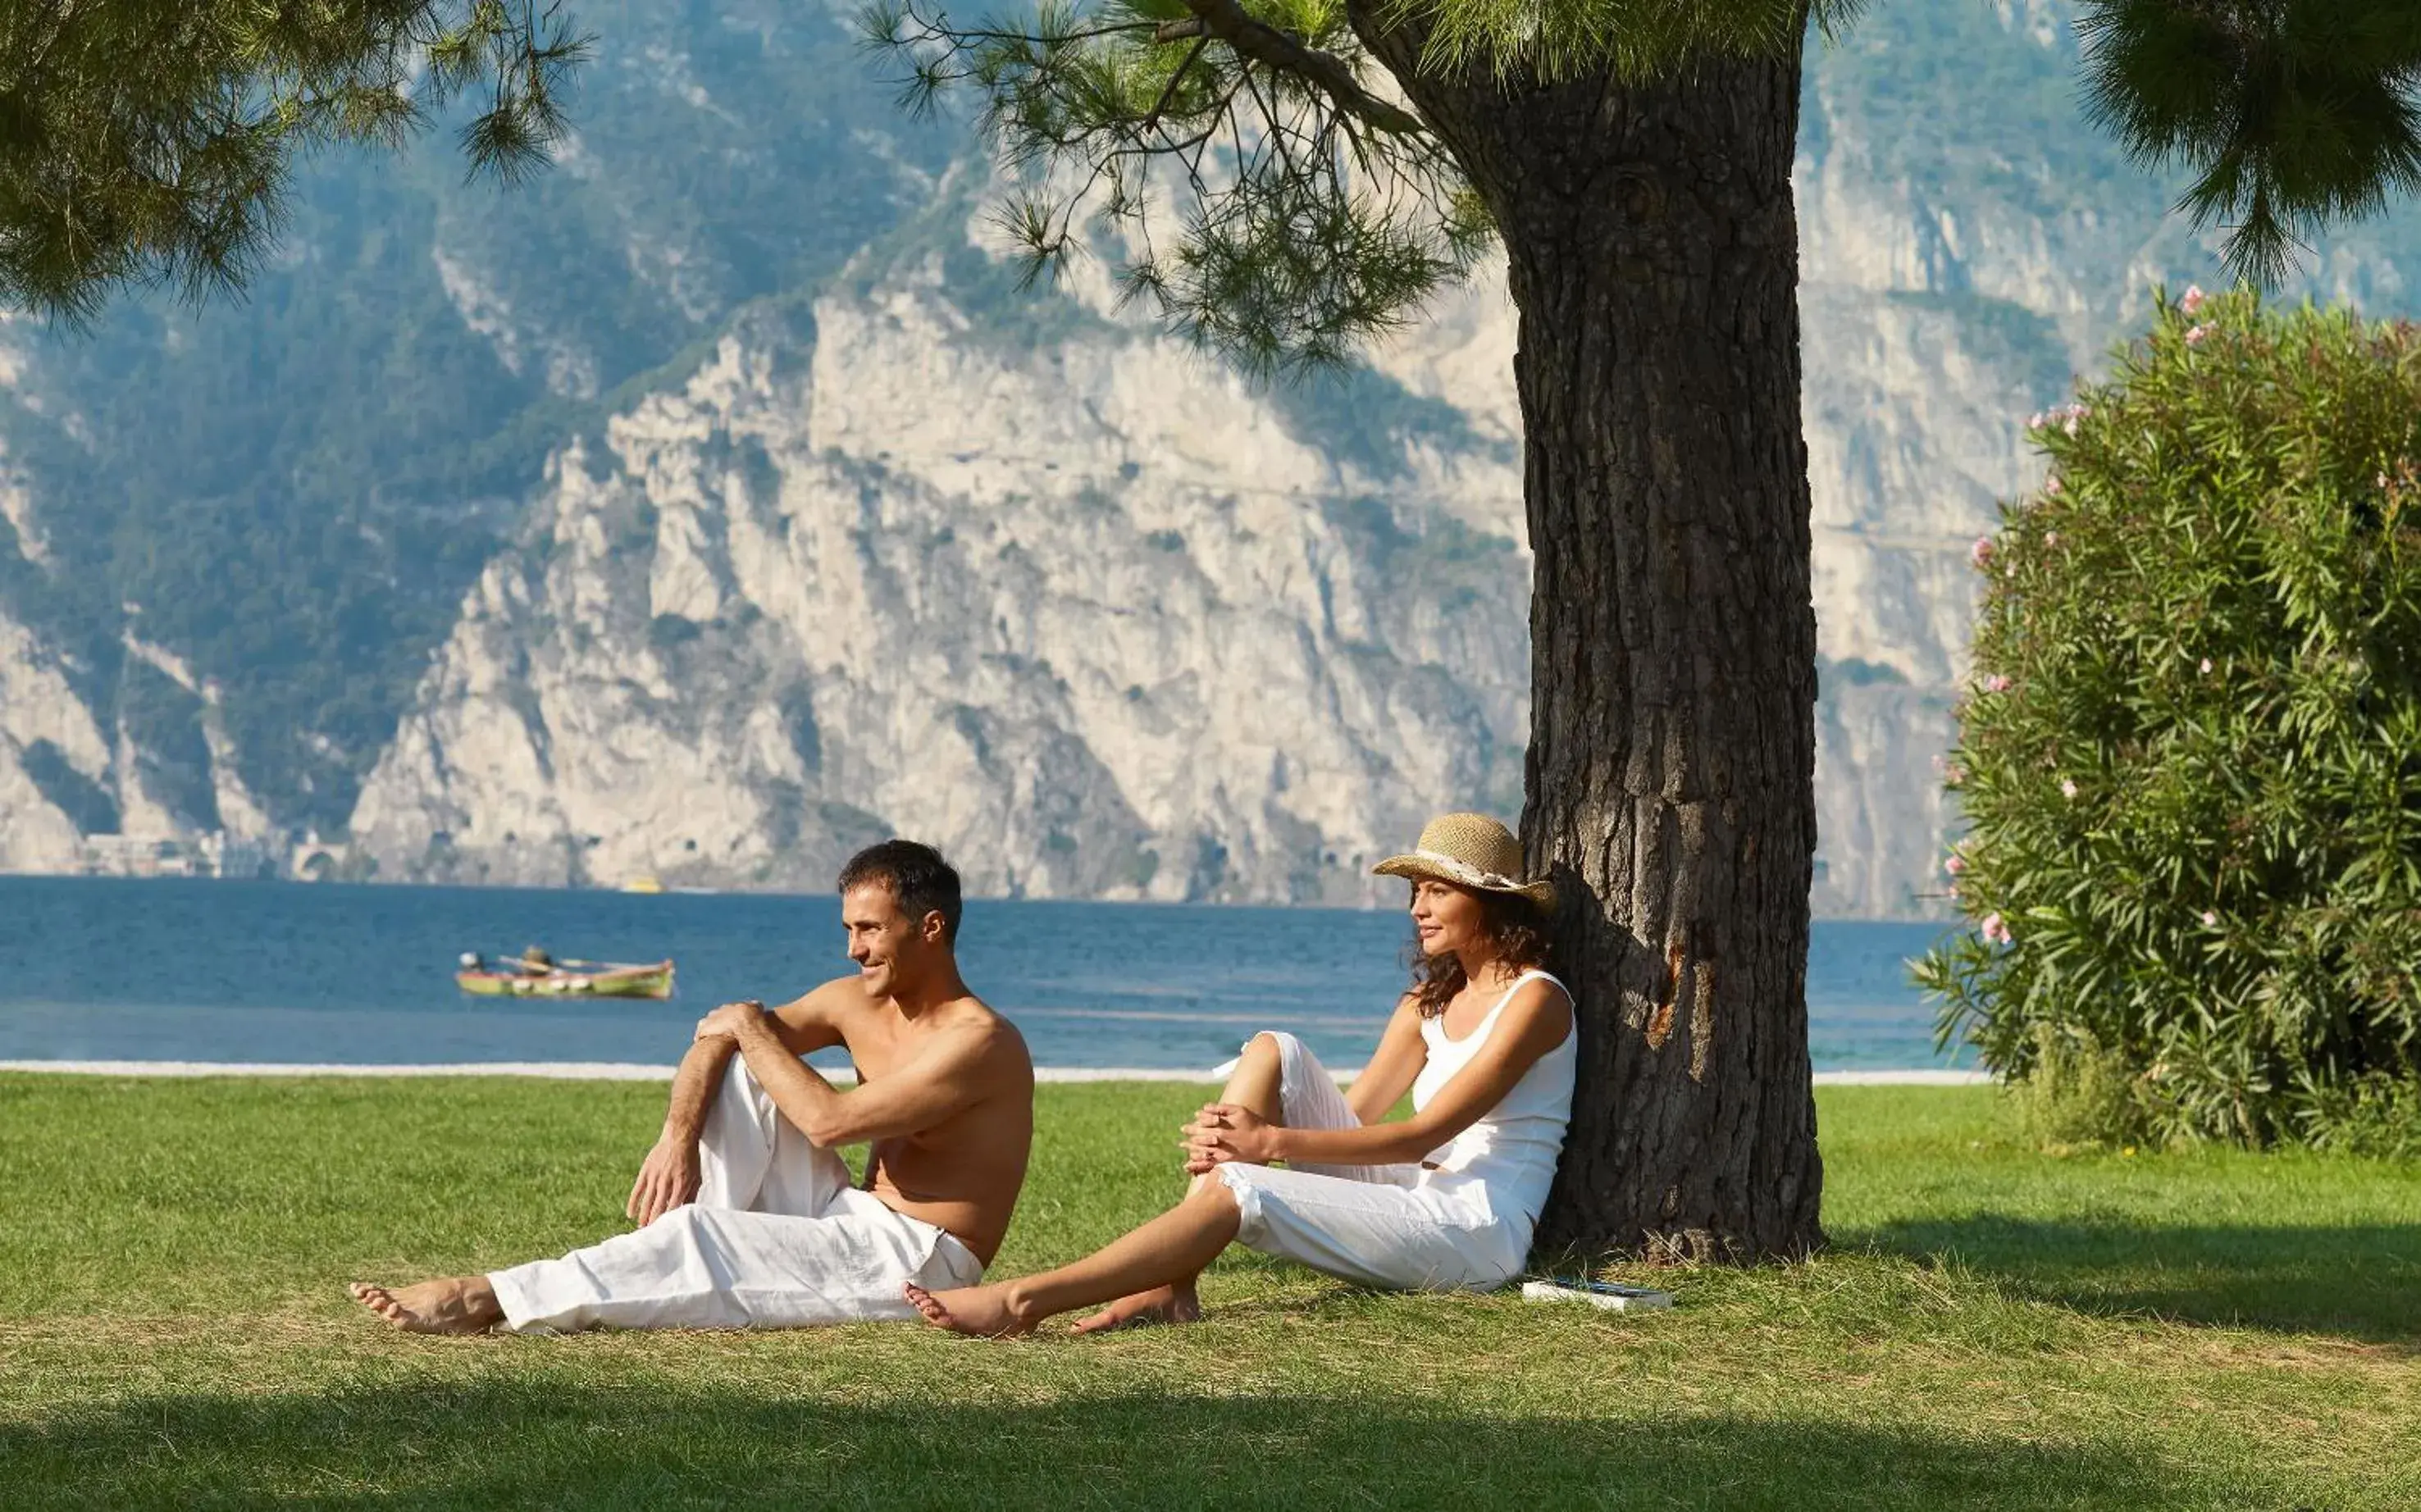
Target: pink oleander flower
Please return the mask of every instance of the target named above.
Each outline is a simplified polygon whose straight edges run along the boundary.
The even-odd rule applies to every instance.
[[[2207,296],[2197,286],[2190,285],[2179,304],[2179,311],[2190,318],[2196,315],[2206,302]]]
[[[1977,538],[1971,548],[1971,560],[1976,567],[1981,569],[1989,563],[1995,552],[1994,542],[1989,536]]]
[[[1946,872],[1953,877],[1962,874],[1966,867],[1966,863],[1962,855],[1953,852],[1945,863]]]
[[[2190,348],[2198,346],[2213,333],[2215,327],[2209,323],[2201,323],[2192,327],[2185,332],[2183,339]]]
[[[2063,491],[2063,483],[2059,476],[2054,474],[2047,476],[2042,491],[2049,495],[2059,495]]]
[[[1964,771],[1962,766],[1953,765],[1945,771],[1945,776],[1948,783],[1955,786],[1964,783]]]
[[[1951,898],[1955,899],[1961,896],[1960,889],[1956,882],[1951,882],[1946,889],[1947,896]]]
[[[2067,436],[2073,437],[2078,433],[2079,420],[2077,413],[2071,412],[2063,422],[2062,429]]]
[[[1979,926],[1979,932],[1986,943],[2010,943],[2012,937],[1997,912],[1988,915]]]
[[[2048,547],[2057,547],[2059,537],[2057,531],[2046,532],[2043,543]]]
[[[1997,694],[2007,691],[2012,685],[2010,678],[2007,675],[1995,674],[1988,678],[1984,686],[1986,692]]]
[[[2218,921],[2218,917],[2214,911],[2205,910],[2200,916],[2202,925],[2206,927],[2214,927]]]
[[[2208,675],[2212,671],[2213,665],[2211,660],[2206,657],[2199,662],[2199,670],[2201,674]]]
[[[2064,779],[2061,784],[2061,790],[2064,798],[2073,800],[2078,794],[2078,787],[2072,779]]]
[[[2048,416],[2043,412],[2038,412],[2029,416],[2026,423],[2028,430],[2039,430],[2047,422]]]

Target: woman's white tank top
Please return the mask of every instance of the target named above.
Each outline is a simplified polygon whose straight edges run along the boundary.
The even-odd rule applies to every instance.
[[[1577,1021],[1556,1047],[1539,1058],[1498,1103],[1426,1160],[1440,1170],[1477,1179],[1485,1186],[1495,1217],[1528,1227],[1534,1224],[1546,1200],[1570,1119],[1577,1060]],[[1516,979],[1470,1035],[1458,1041],[1445,1036],[1443,1016],[1422,1022],[1427,1060],[1413,1088],[1414,1107],[1419,1111],[1476,1056],[1494,1029],[1507,1004],[1529,980],[1545,979],[1570,1000],[1570,990],[1549,973],[1532,969]]]

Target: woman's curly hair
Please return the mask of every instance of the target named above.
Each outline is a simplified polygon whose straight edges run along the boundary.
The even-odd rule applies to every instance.
[[[1552,945],[1550,923],[1544,910],[1522,895],[1470,889],[1460,889],[1480,901],[1482,912],[1477,931],[1496,959],[1519,971],[1545,965]],[[1417,1010],[1423,1018],[1438,1018],[1468,983],[1460,956],[1450,951],[1432,956],[1422,953],[1416,934],[1407,952],[1413,977],[1412,990]]]

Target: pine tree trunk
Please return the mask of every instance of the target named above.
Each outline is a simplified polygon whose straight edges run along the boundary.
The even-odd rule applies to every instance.
[[[1562,959],[1580,1004],[1580,1090],[1556,1186],[1539,1242],[1739,1260],[1804,1255],[1822,1240],[1804,991],[1814,824],[1815,624],[1810,599],[1810,514],[1801,423],[1796,224],[1789,179],[1798,108],[1798,57],[1702,65],[1679,81],[1627,89],[1601,78],[1551,86],[1422,80],[1409,38],[1366,32],[1493,210],[1507,251],[1521,338],[1516,369],[1525,431],[1525,503],[1537,569],[1532,612],[1533,717],[1523,833],[1530,856],[1563,882]]]

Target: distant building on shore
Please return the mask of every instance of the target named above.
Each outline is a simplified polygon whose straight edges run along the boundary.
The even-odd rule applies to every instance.
[[[79,848],[76,869],[84,875],[144,878],[207,878],[239,880],[272,880],[286,876],[281,849],[273,849],[273,842],[214,831],[185,837],[149,837],[100,833],[85,836]]]
[[[324,840],[313,830],[290,845],[285,875],[291,880],[309,881],[366,881],[376,869],[375,862],[358,853],[350,842]]]

